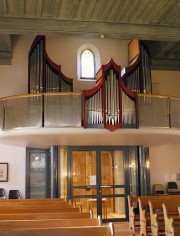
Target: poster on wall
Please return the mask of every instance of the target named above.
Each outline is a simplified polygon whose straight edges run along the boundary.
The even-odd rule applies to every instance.
[[[179,181],[180,181],[180,173],[176,174],[176,180]]]
[[[8,163],[0,163],[0,182],[7,182],[8,180]]]
[[[90,176],[90,185],[96,185],[96,177],[97,176],[94,175]]]

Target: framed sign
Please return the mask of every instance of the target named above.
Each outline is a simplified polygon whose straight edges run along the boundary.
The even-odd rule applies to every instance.
[[[0,182],[7,182],[8,180],[8,163],[0,163]]]

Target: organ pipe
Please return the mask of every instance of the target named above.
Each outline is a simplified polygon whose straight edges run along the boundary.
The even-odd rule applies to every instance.
[[[97,83],[96,87],[90,90],[84,90],[83,93],[84,109],[85,111],[83,119],[83,123],[84,127],[103,127],[113,130],[119,127],[121,127],[122,123],[120,105],[120,67],[116,65],[112,59],[105,65],[103,65],[97,74]]]
[[[72,92],[73,90],[73,82],[72,78],[68,78],[62,73],[60,65],[55,64],[48,56],[45,47],[45,36],[37,36],[34,41],[31,47],[29,54],[29,59],[28,80],[28,89],[29,93],[53,92],[59,92],[63,91],[68,92]]]

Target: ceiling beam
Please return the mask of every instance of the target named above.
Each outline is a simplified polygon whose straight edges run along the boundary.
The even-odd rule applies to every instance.
[[[15,17],[10,18],[0,17],[0,34],[31,34],[29,33],[37,34],[72,34],[100,36],[102,33],[106,37],[110,37],[124,39],[131,39],[135,38],[143,40],[175,41],[179,42],[180,36],[180,31],[178,26],[166,26],[156,25],[134,24],[109,23],[95,22],[89,22],[70,20],[45,19],[21,18],[13,18]]]

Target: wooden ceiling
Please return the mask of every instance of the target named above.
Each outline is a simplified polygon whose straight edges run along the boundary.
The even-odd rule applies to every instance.
[[[178,67],[180,59],[180,0],[0,0],[0,64],[11,64],[11,42],[13,34],[55,34],[68,34],[95,37],[101,37],[102,34],[106,38],[132,39],[135,38],[143,40],[150,40],[151,51],[155,61],[154,68],[158,68],[159,60],[164,59],[169,66],[169,60],[174,63]]]

